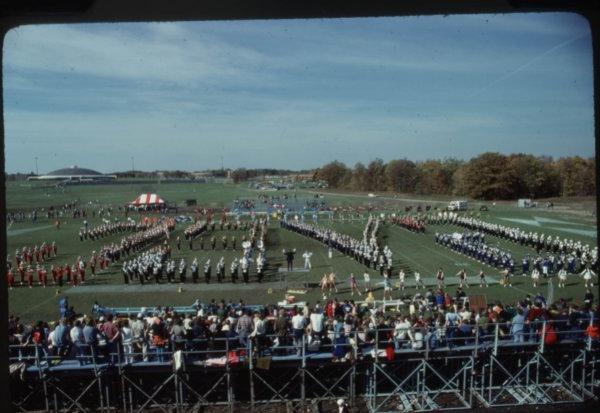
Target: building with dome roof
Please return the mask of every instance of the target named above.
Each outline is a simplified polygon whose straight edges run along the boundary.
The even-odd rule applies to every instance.
[[[70,166],[72,167],[55,170],[44,175],[29,177],[28,181],[34,180],[39,181],[63,181],[76,183],[95,182],[109,182],[117,179],[116,175],[107,175],[91,169],[83,168],[76,166]]]

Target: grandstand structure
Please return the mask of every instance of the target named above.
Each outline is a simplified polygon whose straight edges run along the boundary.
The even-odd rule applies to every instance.
[[[79,167],[75,165],[70,167],[56,170],[43,175],[27,177],[27,181],[43,181],[71,183],[94,183],[111,182],[117,179],[117,175],[103,174],[94,170]]]
[[[305,335],[300,346],[279,346],[257,349],[251,345],[238,350],[236,339],[197,339],[191,349],[150,349],[147,355],[118,352],[100,355],[92,348],[88,355],[68,360],[46,356],[39,347],[11,347],[11,391],[17,411],[115,411],[140,412],[149,408],[165,411],[195,411],[208,408],[233,412],[238,407],[253,411],[285,405],[288,411],[304,411],[311,406],[328,406],[341,397],[351,404],[365,407],[372,413],[399,411],[438,411],[515,406],[582,403],[597,399],[600,389],[600,350],[590,339],[562,340],[551,346],[545,345],[543,323],[541,337],[530,336],[521,344],[501,337],[499,324],[492,335],[477,335],[474,340],[451,343],[443,347],[432,347],[426,339],[422,348],[388,348],[388,331],[378,329],[371,345],[356,346],[358,336],[344,345],[344,358],[336,358],[334,345],[316,350],[310,346]]]

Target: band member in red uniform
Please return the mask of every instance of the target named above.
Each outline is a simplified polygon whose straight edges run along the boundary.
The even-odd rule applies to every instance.
[[[29,288],[32,288],[33,286],[33,269],[32,271],[31,267],[28,267],[26,271],[26,275],[27,281]]]
[[[78,270],[74,264],[70,269],[71,277],[71,284],[72,286],[76,286],[78,283]]]
[[[38,264],[35,271],[36,271],[38,279],[38,284],[41,285],[42,285],[42,267]]]
[[[8,289],[13,289],[14,285],[14,276],[12,271],[13,270],[9,268],[7,274]]]
[[[20,268],[19,267],[22,261],[22,256],[18,249],[17,249],[15,253],[15,258],[16,268]]]
[[[18,269],[20,277],[20,284],[23,285],[24,285],[25,281],[25,275],[26,277],[24,263],[22,262]]]
[[[41,266],[40,275],[39,275],[41,284],[45,289],[47,286],[47,272],[45,268]]]
[[[67,283],[72,283],[72,279],[71,268],[67,263],[64,268],[64,272],[66,279]]]
[[[63,285],[63,275],[64,277],[63,269],[61,266],[57,266],[59,267],[56,269],[58,283],[61,288]]]
[[[78,258],[78,264],[77,262],[79,275],[82,284],[85,283],[85,267],[86,267],[85,263],[81,257]]]
[[[92,256],[89,263],[91,271],[92,276],[94,277],[96,274],[96,270],[97,256],[95,251],[93,251]]]

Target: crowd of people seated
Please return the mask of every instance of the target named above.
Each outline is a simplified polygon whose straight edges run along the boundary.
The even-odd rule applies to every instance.
[[[144,309],[130,317],[116,317],[110,310],[86,315],[76,313],[65,296],[60,302],[60,317],[59,321],[23,323],[12,314],[9,318],[9,337],[11,360],[20,360],[35,353],[88,362],[94,357],[105,362],[167,361],[173,352],[179,350],[198,351],[191,358],[209,358],[202,351],[232,351],[239,356],[246,354],[251,345],[255,355],[294,356],[317,353],[329,353],[334,361],[350,360],[355,357],[382,356],[393,357],[397,350],[450,350],[461,346],[477,344],[481,346],[510,343],[517,346],[526,344],[552,346],[562,341],[597,348],[600,338],[598,306],[593,307],[594,298],[589,289],[584,300],[579,304],[560,299],[550,304],[542,294],[528,295],[511,305],[504,305],[499,301],[488,304],[486,308],[472,308],[460,287],[454,296],[441,289],[409,297],[393,311],[371,304],[333,299],[303,306],[250,306],[241,301],[237,303],[214,300],[204,306],[196,302],[197,313],[179,314],[168,308]]]

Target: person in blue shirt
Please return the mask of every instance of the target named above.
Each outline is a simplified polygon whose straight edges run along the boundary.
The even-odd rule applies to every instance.
[[[67,325],[65,318],[61,318],[59,324],[54,331],[54,342],[56,345],[57,351],[57,355],[61,357],[65,356],[69,350],[69,333],[70,329]]]
[[[94,319],[92,317],[88,317],[85,321],[85,325],[83,328],[83,339],[86,346],[83,350],[83,355],[87,356],[92,357],[94,361],[97,361],[98,349],[98,337],[101,333],[96,326]],[[83,360],[84,364],[90,362],[91,358],[87,358]]]
[[[514,343],[524,343],[524,332],[525,318],[523,314],[523,310],[521,308],[517,308],[517,314],[512,318],[511,325],[511,329],[510,331],[513,338]]]
[[[67,311],[68,313],[69,306],[68,297],[66,296],[62,298],[59,301],[60,318],[65,318]]]
[[[342,329],[339,334],[340,335],[336,337],[334,341],[335,344],[333,352],[333,356],[337,359],[343,359],[348,351],[347,344],[348,343],[347,338],[344,333],[344,330]]]

